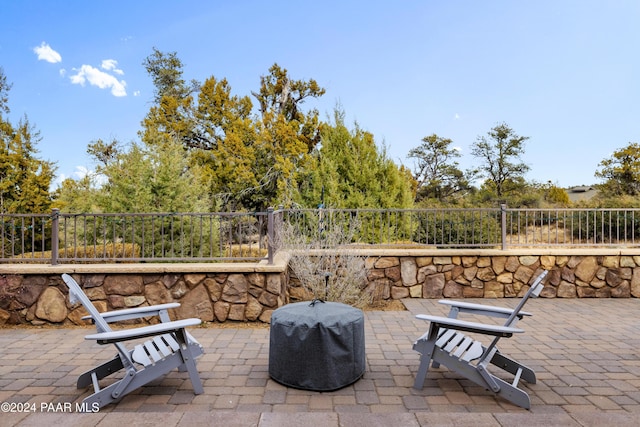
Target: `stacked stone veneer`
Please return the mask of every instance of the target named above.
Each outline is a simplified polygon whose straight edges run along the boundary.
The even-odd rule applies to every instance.
[[[501,250],[489,255],[474,255],[468,251],[463,256],[451,254],[436,256],[400,254],[368,255],[366,266],[368,279],[367,289],[378,299],[429,298],[496,298],[521,296],[527,289],[526,284],[543,269],[551,270],[541,297],[578,298],[640,297],[640,255],[502,255]],[[246,321],[269,322],[273,310],[304,295],[290,277],[286,259],[279,264],[267,267],[246,267],[249,271],[244,273],[238,264],[230,264],[226,273],[223,266],[217,266],[215,272],[197,273],[198,265],[153,266],[148,264],[139,266],[139,273],[133,265],[109,267],[104,274],[98,272],[101,266],[77,267],[74,276],[100,311],[113,310],[178,301],[182,305],[172,313],[173,318],[197,317],[207,322]],[[69,267],[61,266],[36,268],[2,265],[0,269],[0,324],[87,324],[80,318],[86,314],[84,308],[69,305],[67,289],[59,276]],[[160,274],[151,273],[153,268],[167,272]],[[126,273],[118,273],[119,268],[126,269]],[[169,272],[172,268],[183,273]]]
[[[77,274],[73,275],[100,312],[172,302],[179,302],[181,306],[170,313],[173,319],[196,317],[206,322],[245,321],[256,321],[269,322],[271,312],[286,302],[284,274],[262,273],[232,274],[220,273],[192,274]],[[81,318],[87,314],[83,306],[72,306],[69,302],[68,291],[59,274],[49,276],[40,274],[30,275],[5,275],[0,275],[0,324],[18,324],[27,323],[38,325],[49,323],[88,324]]]
[[[369,288],[378,298],[386,299],[419,298],[491,298],[514,297],[523,295],[533,276],[544,270],[551,270],[541,297],[579,298],[592,297],[640,297],[640,256],[561,256],[551,255],[539,256],[525,255],[521,256],[481,256],[375,257],[369,258],[367,263]]]

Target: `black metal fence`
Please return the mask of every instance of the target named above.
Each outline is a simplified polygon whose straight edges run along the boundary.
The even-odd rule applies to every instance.
[[[632,247],[640,245],[640,209],[511,209],[503,205],[497,208],[460,209],[269,209],[265,212],[198,213],[66,214],[55,209],[49,214],[0,215],[0,263],[26,262],[41,263],[122,262],[177,262],[266,261],[272,264],[274,255],[282,243],[278,243],[279,231],[284,223],[298,235],[322,242],[328,230],[348,229],[352,244],[383,247],[484,248],[508,249],[521,247]]]
[[[97,262],[192,262],[273,260],[274,251],[267,234],[273,234],[273,208],[265,212],[243,213],[192,213],[66,214],[54,209],[51,214],[0,215],[0,262],[64,263]]]
[[[420,247],[425,246],[440,248],[495,248],[505,250],[510,248],[523,247],[630,247],[640,245],[640,209],[510,209],[503,205],[498,208],[468,209],[416,209],[290,210],[284,211],[284,221],[295,226],[299,233],[321,239],[323,230],[350,227],[355,223],[357,227],[353,243],[372,245]]]

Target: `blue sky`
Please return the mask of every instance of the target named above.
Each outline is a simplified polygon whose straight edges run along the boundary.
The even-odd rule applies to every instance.
[[[86,153],[87,144],[96,139],[134,141],[153,98],[153,86],[141,63],[155,47],[164,52],[176,52],[183,63],[185,79],[227,78],[234,94],[245,96],[259,89],[259,80],[274,62],[287,69],[293,79],[314,79],[327,90],[323,98],[306,103],[327,117],[339,102],[348,120],[373,133],[378,143],[386,145],[390,158],[411,168],[413,163],[406,154],[432,132],[452,140],[461,151],[460,167],[466,169],[478,162],[470,154],[471,143],[504,121],[519,135],[528,136],[523,160],[531,167],[527,180],[552,183],[565,187],[592,184],[599,162],[630,142],[640,142],[640,3],[636,0],[559,0],[321,1],[234,1],[96,0],[92,1],[4,0],[0,2],[0,66],[13,86],[9,94],[10,120],[15,122],[25,115],[40,132],[39,157],[58,163],[58,177],[72,177],[95,166]]]

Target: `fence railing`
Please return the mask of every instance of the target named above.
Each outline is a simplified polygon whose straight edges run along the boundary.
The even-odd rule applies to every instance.
[[[50,215],[0,215],[0,262],[64,263],[95,262],[180,262],[243,261],[273,260],[274,249],[267,234],[272,230],[268,223],[273,223],[273,208],[265,212],[243,213],[192,213],[66,214],[54,209]]]
[[[269,209],[265,212],[241,213],[193,213],[67,214],[54,209],[50,214],[0,214],[0,263],[50,263],[111,262],[170,262],[273,261],[282,227],[286,223],[289,230],[316,242],[323,242],[329,230],[348,229],[349,244],[374,245],[386,247],[491,248],[503,249],[529,247],[627,247],[640,246],[640,209],[511,209],[504,205],[498,208],[462,209]],[[334,244],[327,238],[326,246]]]
[[[283,221],[294,227],[299,234],[306,235],[318,241],[322,240],[325,230],[340,228],[356,227],[352,243],[369,245],[450,248],[495,248],[504,250],[519,247],[587,247],[598,246],[627,247],[640,245],[640,209],[511,209],[502,204],[499,208],[457,209],[357,209],[283,210]]]

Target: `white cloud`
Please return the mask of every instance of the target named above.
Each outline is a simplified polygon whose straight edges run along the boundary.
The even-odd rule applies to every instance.
[[[116,74],[123,75],[124,73],[122,70],[117,68],[117,61],[112,59],[107,59],[102,61],[101,68],[102,68],[108,71],[111,71]]]
[[[72,69],[77,73],[70,76],[70,79],[73,84],[79,84],[83,87],[87,81],[91,85],[96,86],[101,89],[110,88],[113,95],[117,97],[121,97],[126,96],[126,82],[123,80],[119,80],[112,75],[102,71],[89,65],[82,65],[80,69]]]
[[[46,61],[50,63],[57,63],[62,61],[61,55],[50,47],[46,42],[42,42],[40,46],[33,48],[34,53],[36,53],[38,57],[38,60],[42,60]]]
[[[53,191],[61,186],[62,182],[67,179],[73,179],[77,181],[87,177],[91,180],[91,185],[95,186],[100,187],[104,185],[108,182],[107,177],[101,174],[97,174],[94,170],[87,169],[89,168],[82,166],[76,166],[74,171],[70,176],[63,173],[60,174],[54,179],[50,188],[50,191]]]
[[[78,180],[80,180],[86,177],[89,177],[93,185],[101,186],[107,183],[108,181],[105,175],[96,173],[96,171],[83,166],[77,166],[73,173],[73,177]]]
[[[76,168],[74,172],[73,171],[73,176],[78,179],[81,179],[88,175],[94,173],[87,168],[83,166],[76,166]]]
[[[134,91],[133,96],[138,97],[136,96],[140,96],[141,93],[138,89],[138,91]]]
[[[59,73],[61,77],[64,77],[66,74],[66,69],[63,68],[59,70]]]
[[[456,120],[460,119],[460,117],[458,113],[456,113],[454,117],[455,121]]]

